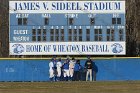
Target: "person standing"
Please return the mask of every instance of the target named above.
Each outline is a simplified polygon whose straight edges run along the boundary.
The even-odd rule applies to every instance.
[[[74,67],[74,81],[79,81],[80,79],[80,68],[81,70],[80,60],[77,60],[77,61]]]
[[[90,76],[90,81],[92,81],[92,73],[93,63],[91,59],[90,58],[89,56],[88,59],[85,63],[85,67],[87,71],[86,72],[86,81],[88,81],[88,77]]]
[[[53,81],[54,75],[54,68],[53,59],[52,59],[49,64],[49,75],[50,81]]]
[[[94,61],[93,62],[93,70],[92,68],[93,73],[93,77],[94,79],[92,80],[96,81],[96,75],[98,71],[98,68]]]
[[[63,65],[63,68],[64,80],[67,81],[69,80],[69,75],[70,77],[69,72],[69,58],[67,58]]]
[[[54,81],[57,81],[57,73],[58,75],[57,68],[57,62],[56,57],[53,58],[54,70],[53,68],[54,72]]]
[[[57,80],[60,81],[61,73],[61,66],[62,68],[61,58],[60,58],[57,63],[56,65],[57,69]]]
[[[70,80],[73,80],[74,70],[74,66],[76,62],[75,58],[72,58],[69,63],[69,68],[70,76]]]

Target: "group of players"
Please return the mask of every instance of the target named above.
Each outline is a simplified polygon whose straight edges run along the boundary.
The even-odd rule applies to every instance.
[[[60,58],[57,60],[56,61],[56,57],[52,59],[49,64],[49,71],[50,77],[49,75],[50,81],[77,81],[81,80],[80,77],[81,77],[80,72],[83,68],[84,67],[80,65],[80,60],[75,60],[75,58],[70,59],[69,56],[62,64],[62,60]],[[97,72],[93,71],[94,65],[95,64],[90,58],[89,56],[85,63],[84,68],[84,70],[86,74],[86,81],[88,81],[88,78],[91,82],[92,80],[92,73],[94,76],[94,81],[96,81],[96,73]]]

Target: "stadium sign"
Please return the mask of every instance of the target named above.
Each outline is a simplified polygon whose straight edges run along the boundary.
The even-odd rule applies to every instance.
[[[126,41],[125,32],[125,1],[9,1],[9,16],[10,20],[9,22],[10,26],[9,37],[9,54],[12,55],[35,55],[33,54],[40,55],[125,55],[125,39]]]
[[[12,10],[10,10],[10,13],[20,12],[23,13],[84,13],[84,11],[87,11],[91,13],[114,13],[114,11],[117,12],[125,12],[125,5],[124,1],[10,1],[10,8],[11,6]]]
[[[120,54],[125,54],[125,48],[122,46],[125,46],[123,42],[110,42],[109,44],[105,42],[97,42],[99,43],[93,42],[81,42],[77,43],[73,42],[56,42],[54,43],[51,42],[47,43],[37,43],[39,44],[33,43],[18,43],[20,44],[15,43],[11,43],[10,46],[11,51],[10,52],[12,56],[12,54],[17,55],[17,54],[22,55],[30,55],[38,53],[36,54],[41,55],[46,55],[46,54],[50,55],[54,55],[54,53],[57,55],[61,54],[62,55],[67,55],[67,54],[71,55],[75,54],[73,55],[96,55],[96,54],[100,55],[113,54],[117,54],[122,53]]]

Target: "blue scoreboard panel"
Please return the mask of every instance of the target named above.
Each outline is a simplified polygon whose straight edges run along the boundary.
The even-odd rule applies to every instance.
[[[125,1],[9,1],[9,15],[10,19],[9,24],[10,24],[9,39],[9,54],[12,55],[125,55],[125,42],[126,38],[125,25]]]

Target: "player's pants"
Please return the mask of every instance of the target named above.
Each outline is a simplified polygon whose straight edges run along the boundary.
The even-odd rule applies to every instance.
[[[57,71],[57,77],[60,77],[61,75],[61,68],[58,68]]]
[[[94,70],[93,73],[94,81],[96,81],[96,72]]]
[[[69,73],[69,69],[64,69],[64,77],[69,77],[70,76]]]
[[[86,81],[88,81],[88,77],[90,74],[90,81],[92,81],[92,69],[87,69],[86,77]]]
[[[70,75],[70,77],[73,77],[74,71],[74,69],[72,68],[69,69]]]
[[[54,76],[54,71],[53,70],[49,70],[50,78],[53,78]]]

